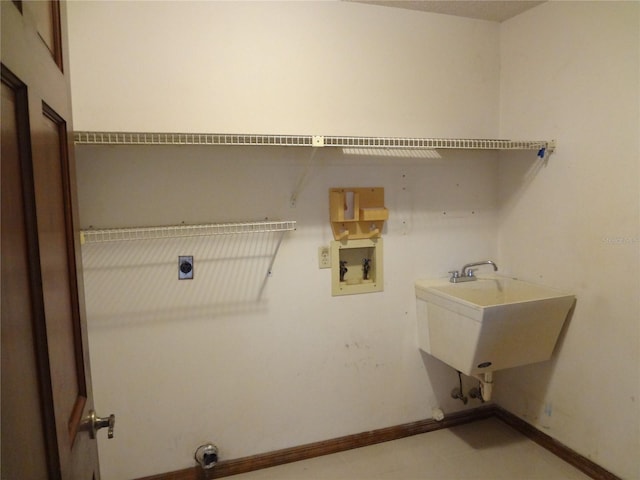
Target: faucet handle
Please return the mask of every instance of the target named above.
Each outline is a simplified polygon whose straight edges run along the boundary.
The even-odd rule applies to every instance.
[[[467,269],[466,274],[467,277],[475,277],[474,272],[478,270],[477,269],[473,269],[469,268],[471,269]]]
[[[452,270],[452,271],[447,272],[451,274],[451,278],[459,278],[460,275],[458,270]]]

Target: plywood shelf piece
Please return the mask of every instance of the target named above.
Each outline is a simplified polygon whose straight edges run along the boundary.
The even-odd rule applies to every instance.
[[[366,238],[372,238],[379,237],[381,234],[380,230],[377,228],[372,228],[368,233],[368,237]]]
[[[364,221],[387,220],[388,218],[388,210],[384,207],[370,207],[366,208],[360,208],[360,214],[359,218]]]
[[[336,240],[344,240],[348,238],[349,236],[349,230],[343,230],[336,234],[334,232],[334,236]]]
[[[329,189],[330,207],[330,220],[335,240],[367,239],[380,237],[385,222],[388,218],[388,211],[384,205],[384,187],[341,187]]]

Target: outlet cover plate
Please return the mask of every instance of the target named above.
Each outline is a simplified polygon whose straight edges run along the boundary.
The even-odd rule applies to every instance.
[[[193,269],[194,271],[193,264],[193,256],[179,256],[178,266],[179,280],[193,279]]]
[[[320,269],[327,268],[331,268],[331,250],[329,246],[319,246],[318,249],[318,266]]]

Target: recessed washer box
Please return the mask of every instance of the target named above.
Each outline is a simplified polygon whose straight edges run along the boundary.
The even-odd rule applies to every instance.
[[[336,241],[331,241],[332,283],[332,296],[378,292],[383,290],[383,244],[382,237],[371,239],[364,239]]]

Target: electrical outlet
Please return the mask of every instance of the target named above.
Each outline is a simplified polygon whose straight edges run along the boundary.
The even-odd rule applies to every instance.
[[[179,268],[179,280],[188,279],[193,279],[193,256],[179,256],[179,260],[178,264]]]
[[[327,246],[322,246],[318,248],[318,264],[320,269],[327,268],[331,268],[331,249]]]

